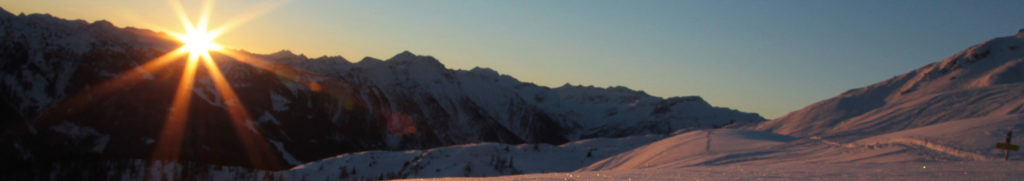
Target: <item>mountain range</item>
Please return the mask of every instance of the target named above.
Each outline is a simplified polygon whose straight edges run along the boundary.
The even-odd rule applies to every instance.
[[[275,170],[341,154],[372,150],[405,150],[484,142],[515,144],[560,144],[588,138],[609,138],[653,134],[667,134],[680,129],[698,129],[763,122],[759,115],[711,105],[697,96],[662,98],[624,87],[600,87],[569,85],[553,88],[520,81],[490,69],[451,70],[432,57],[403,52],[385,60],[368,57],[353,63],[341,57],[310,58],[285,51],[269,54],[258,54],[231,50],[253,60],[264,60],[267,64],[248,64],[236,57],[214,54],[214,58],[252,120],[245,120],[246,130],[258,133],[271,154],[267,165],[256,165],[244,154],[243,138],[233,126],[221,94],[206,70],[198,69],[182,138],[180,163],[226,165]],[[0,11],[0,101],[2,154],[8,168],[44,172],[54,168],[87,169],[101,163],[161,159],[152,157],[170,109],[185,61],[174,61],[159,69],[150,70],[139,67],[182,45],[165,33],[133,28],[119,28],[108,22],[69,21],[43,14],[17,15]]]
[[[719,129],[682,130],[653,138],[629,138],[631,142],[644,142],[640,144],[623,144],[616,140],[597,139],[580,141],[534,151],[517,147],[511,151],[503,151],[500,145],[479,144],[440,148],[414,152],[365,152],[344,155],[305,164],[289,170],[274,173],[286,178],[345,178],[349,179],[376,178],[486,176],[527,173],[517,176],[487,178],[498,180],[554,180],[573,179],[614,180],[633,179],[656,180],[704,179],[747,180],[771,177],[798,179],[810,178],[863,180],[880,179],[915,180],[940,179],[969,180],[1003,180],[1021,177],[1019,161],[1004,162],[1003,159],[1020,160],[1024,154],[998,149],[994,145],[1005,140],[1021,140],[1020,132],[1024,129],[1024,65],[1024,29],[1014,35],[991,39],[970,47],[943,60],[868,86],[853,89],[813,104],[774,120]],[[345,174],[329,171],[381,160],[380,172]],[[620,150],[597,149],[594,145],[616,145]],[[411,168],[467,168],[475,169],[440,169],[436,172]],[[558,161],[542,161],[552,157],[563,158]],[[602,150],[606,153],[592,154],[590,150]]]
[[[385,60],[368,57],[354,63],[342,57],[308,57],[285,51],[265,55],[230,49],[241,56],[213,55],[252,120],[244,120],[245,129],[236,128],[214,81],[204,69],[198,70],[188,121],[182,133],[181,158],[173,161],[153,157],[157,138],[164,127],[185,62],[175,61],[160,69],[144,69],[139,67],[182,45],[163,33],[133,28],[119,28],[108,22],[69,21],[46,15],[14,15],[0,9],[0,115],[6,119],[0,121],[0,159],[4,170],[21,174],[4,175],[8,179],[37,178],[42,174],[57,178],[136,179],[174,178],[210,180],[289,180],[376,179],[471,176],[527,175],[489,178],[500,180],[533,179],[655,179],[676,180],[689,178],[754,179],[776,176],[783,178],[867,179],[880,178],[933,179],[1020,178],[1019,162],[991,162],[1005,157],[1015,161],[1024,157],[1021,152],[1005,152],[993,146],[1010,132],[1024,131],[1024,28],[1014,35],[987,40],[942,60],[880,82],[844,92],[769,121],[756,114],[711,105],[697,96],[661,98],[624,87],[597,87],[566,84],[555,88],[527,83],[490,69],[452,70],[433,57],[403,52]],[[270,153],[267,165],[254,164],[238,131],[258,132]],[[1019,133],[1009,138],[1023,140]]]

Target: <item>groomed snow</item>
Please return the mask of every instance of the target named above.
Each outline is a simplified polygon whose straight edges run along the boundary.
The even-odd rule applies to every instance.
[[[665,167],[685,166],[712,161],[716,158],[728,156],[739,156],[730,153],[747,153],[759,151],[769,147],[780,145],[796,138],[766,132],[730,129],[715,129],[713,130],[705,130],[693,131],[664,139],[658,141],[615,156],[598,162],[579,170],[618,170]]]

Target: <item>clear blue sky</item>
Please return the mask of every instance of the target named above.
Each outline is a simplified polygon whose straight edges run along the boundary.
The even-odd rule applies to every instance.
[[[450,68],[489,67],[524,81],[549,86],[559,86],[565,83],[602,86],[622,85],[663,97],[700,95],[714,105],[759,113],[768,118],[775,118],[846,90],[871,84],[942,59],[981,41],[1000,36],[1009,36],[1024,26],[1024,1],[757,1],[666,1],[528,0],[503,1],[455,0],[429,1],[369,1],[291,0],[218,39],[223,45],[263,53],[287,49],[313,57],[324,55],[341,55],[355,62],[365,56],[387,58],[404,50],[436,57]],[[111,20],[115,25],[180,31],[180,25],[166,2],[158,1],[71,0],[0,0],[0,7],[15,13],[48,13],[68,19]],[[266,3],[277,0],[219,0],[216,4],[212,26]],[[199,0],[183,0],[185,7],[195,14],[199,8]]]

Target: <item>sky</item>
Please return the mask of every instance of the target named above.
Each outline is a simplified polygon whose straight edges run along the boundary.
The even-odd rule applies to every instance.
[[[524,81],[551,87],[564,85],[625,86],[662,97],[699,95],[713,105],[758,113],[770,120],[849,89],[866,86],[941,60],[970,46],[992,38],[1012,35],[1024,26],[1024,1],[958,1],[952,0],[870,1],[708,1],[526,0],[504,1],[456,0],[418,1],[283,0],[219,0],[214,3],[211,27],[242,17],[255,17],[215,40],[226,47],[261,53],[271,53],[286,50],[312,57],[341,55],[353,63],[367,56],[384,59],[406,50],[421,55],[433,56],[451,69],[491,68]],[[101,0],[0,0],[0,7],[13,13],[46,13],[66,19],[107,20],[118,26],[182,32],[182,26],[168,2],[158,0],[136,1]],[[200,0],[180,0],[189,14],[196,17],[202,4]]]

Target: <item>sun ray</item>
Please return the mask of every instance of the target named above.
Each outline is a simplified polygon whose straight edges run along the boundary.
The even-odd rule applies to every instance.
[[[94,98],[102,98],[121,88],[129,87],[145,79],[155,73],[160,71],[168,64],[179,58],[187,52],[184,48],[178,48],[168,53],[153,59],[140,66],[125,71],[110,79],[103,82],[96,86],[88,88],[75,94],[52,108],[47,112],[62,113],[70,112],[86,106]],[[59,116],[50,118],[53,120],[58,120],[63,119]],[[63,114],[48,114],[45,115],[65,115]]]
[[[202,54],[204,66],[207,70],[210,77],[213,81],[216,88],[220,93],[226,108],[232,120],[235,132],[242,143],[252,165],[257,168],[263,168],[270,165],[276,165],[272,159],[263,159],[266,158],[272,158],[269,145],[263,140],[264,138],[258,130],[252,124],[252,118],[239,98],[221,72],[219,68],[213,60],[209,53]]]
[[[174,38],[176,39],[174,40],[186,40],[189,38],[187,34],[183,34],[175,32],[166,32],[166,33]],[[187,47],[182,46],[182,47],[178,48],[181,49],[186,50],[187,53]],[[181,43],[185,43],[187,42],[183,42]]]
[[[168,2],[177,15],[182,24],[185,28],[186,31],[189,31],[195,28],[195,27],[192,23],[187,13],[182,5],[180,0],[168,0]]]
[[[164,160],[175,161],[179,159],[181,147],[183,139],[183,133],[187,120],[192,89],[193,87],[199,56],[191,53],[188,58],[184,69],[171,106],[169,112],[159,136],[153,156],[153,160]]]
[[[172,51],[145,64],[141,66],[140,65],[141,69],[149,72],[153,72],[165,66],[174,60],[176,60],[186,53],[186,49],[182,48],[179,48]]]
[[[214,0],[203,0],[204,3],[202,7],[200,17],[196,26],[193,30],[198,32],[192,32],[194,33],[207,33],[209,21],[214,3],[213,4]],[[211,39],[212,41],[212,36]]]
[[[279,165],[273,156],[272,149],[265,141],[263,136],[252,124],[252,119],[242,102],[211,56],[210,52],[221,52],[232,57],[243,57],[238,53],[225,50],[213,40],[227,31],[263,14],[284,2],[267,3],[245,13],[230,19],[223,25],[209,32],[210,17],[212,13],[214,1],[210,0],[203,1],[199,17],[195,22],[188,16],[180,0],[167,0],[185,28],[184,33],[168,32],[167,34],[184,43],[181,47],[154,61],[143,66],[142,70],[157,69],[153,66],[164,66],[171,60],[181,56],[187,52],[187,61],[168,114],[159,135],[158,141],[152,156],[154,160],[162,160],[175,161],[179,160],[184,139],[184,132],[188,121],[191,96],[197,69],[200,63],[205,67],[217,90],[221,95],[224,103],[224,107],[230,117],[235,131],[252,165],[257,168],[267,168]],[[255,64],[261,69],[278,70],[279,65],[266,61],[254,60],[241,63]],[[299,79],[298,70],[282,65],[287,68],[281,68],[289,78]],[[279,74],[283,71],[272,71]],[[154,163],[153,168],[159,167]],[[240,58],[236,60],[245,60]]]

